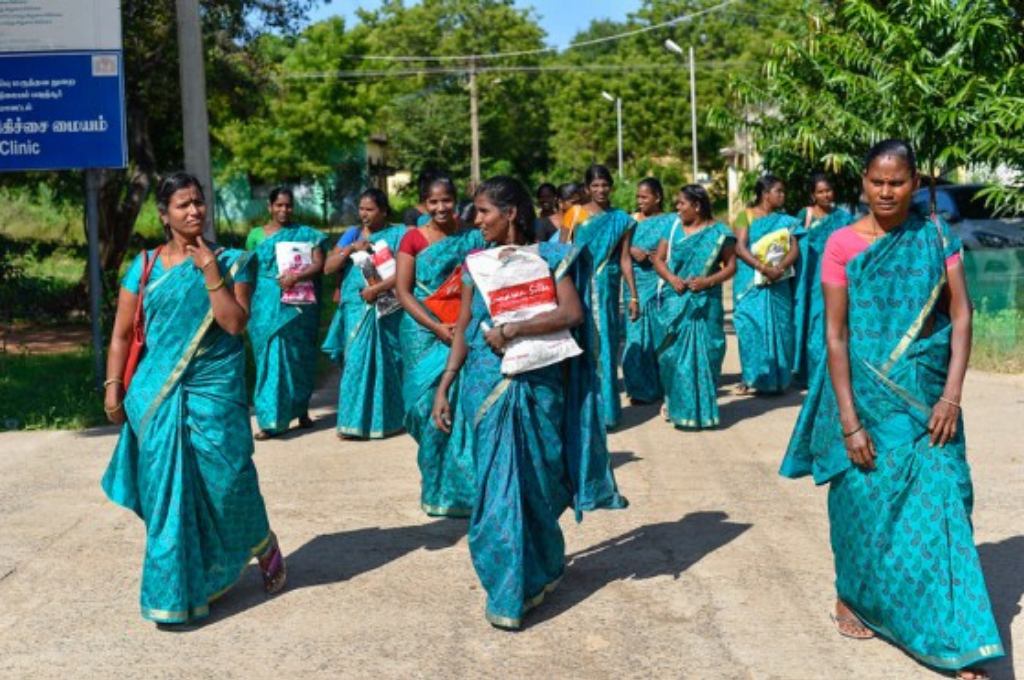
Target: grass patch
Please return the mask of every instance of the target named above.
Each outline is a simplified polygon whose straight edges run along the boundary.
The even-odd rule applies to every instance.
[[[1004,373],[1024,373],[1024,311],[1012,309],[1005,309],[997,312],[976,312],[973,321],[973,341],[971,359],[971,366],[976,369]]]
[[[57,354],[34,354],[0,353],[0,429],[78,429],[106,423],[101,396],[94,388],[92,353],[86,350]]]

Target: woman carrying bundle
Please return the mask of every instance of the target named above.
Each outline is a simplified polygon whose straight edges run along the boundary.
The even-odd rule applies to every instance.
[[[736,273],[734,234],[726,226],[713,220],[710,197],[702,185],[683,186],[676,198],[677,216],[668,232],[660,242],[652,265],[665,284],[651,315],[661,380],[665,390],[665,414],[676,427],[687,429],[701,429],[718,426],[717,390],[725,348],[722,284]]]
[[[473,564],[487,593],[486,617],[495,627],[518,629],[527,611],[541,602],[565,571],[565,545],[558,518],[567,507],[574,507],[578,520],[582,511],[625,507],[627,501],[619,495],[609,464],[606,441],[597,398],[598,376],[592,350],[596,330],[584,305],[590,280],[588,252],[549,242],[527,247],[533,240],[534,215],[528,192],[516,179],[497,177],[485,181],[476,192],[477,222],[486,241],[500,251],[471,254],[463,276],[463,301],[451,351],[434,399],[433,416],[438,427],[448,430],[460,411],[474,426],[477,494],[469,529],[469,543]],[[495,322],[504,313],[500,289],[486,298],[476,280],[486,263],[514,263],[517,259],[545,273],[543,277],[529,280],[531,292],[544,291],[547,310],[516,322]],[[503,365],[503,354],[523,342],[537,339],[545,335],[545,342],[571,343],[572,351],[558,355],[569,357],[544,365],[518,367],[513,375]],[[458,407],[450,403],[448,394],[461,370],[463,389]],[[543,348],[527,356],[548,354]],[[518,291],[523,283],[509,284]],[[573,339],[566,331],[576,328]]]
[[[396,279],[394,256],[407,229],[400,225],[388,225],[389,205],[387,195],[378,189],[368,189],[359,197],[360,226],[348,229],[325,261],[325,274],[341,273],[340,302],[322,347],[342,368],[339,390],[336,429],[339,436],[366,439],[382,438],[402,430],[404,411],[401,395],[402,362],[399,341],[399,325],[402,313],[393,293]]]
[[[601,396],[606,427],[615,428],[622,416],[618,384],[619,348],[623,332],[623,324],[620,311],[620,292],[623,278],[634,299],[637,299],[631,258],[621,259],[622,252],[630,250],[630,237],[636,222],[626,213],[611,206],[610,198],[613,185],[611,173],[605,166],[596,164],[588,168],[585,175],[585,183],[589,198],[587,204],[572,207],[563,218],[566,241],[587,249],[594,264],[588,304],[593,315],[598,332],[599,372],[601,379]]]
[[[309,416],[309,403],[315,384],[320,304],[319,293],[326,235],[310,227],[293,224],[294,196],[290,189],[281,187],[271,190],[269,202],[271,221],[253,238],[251,234],[247,245],[252,249],[258,272],[254,285],[249,331],[256,367],[254,403],[259,430],[254,437],[260,441],[287,431],[292,420],[298,418],[300,427],[309,428],[314,425]],[[280,265],[281,251],[290,249],[307,253],[310,261],[284,271]],[[300,291],[304,286],[309,292],[309,296],[289,296],[285,293]]]
[[[400,321],[400,339],[404,360],[402,392],[405,410],[405,427],[418,443],[418,463],[422,478],[421,507],[431,516],[468,517],[472,509],[474,496],[471,425],[462,418],[458,409],[449,433],[438,429],[430,418],[434,395],[447,359],[453,336],[461,285],[460,265],[467,253],[484,245],[478,230],[459,228],[455,214],[456,188],[447,176],[437,176],[425,185],[421,199],[431,218],[426,224],[409,230],[401,241],[397,258],[396,295],[406,313]],[[458,402],[459,384],[454,382],[451,387],[453,401]]]
[[[831,181],[824,173],[814,173],[809,181],[811,204],[797,214],[796,219],[803,224],[804,237],[798,238],[801,255],[797,263],[795,295],[795,315],[796,331],[794,355],[794,378],[799,385],[807,385],[809,378],[808,367],[820,365],[819,357],[825,350],[824,302],[820,283],[821,257],[825,244],[832,233],[854,221],[853,216],[842,208],[835,205],[835,191]]]
[[[663,390],[659,377],[658,364],[652,333],[652,314],[659,286],[659,278],[653,264],[659,243],[667,234],[675,219],[675,214],[663,212],[664,192],[662,185],[656,178],[648,177],[638,183],[636,197],[638,211],[633,215],[636,225],[630,239],[630,247],[622,249],[622,269],[631,268],[635,282],[635,291],[629,285],[624,292],[628,313],[626,317],[625,344],[622,361],[623,380],[626,392],[632,403],[650,403],[662,398]]]
[[[742,374],[741,391],[755,390],[761,393],[773,394],[785,391],[792,381],[794,346],[793,284],[794,267],[800,254],[797,238],[803,233],[801,224],[792,217],[780,212],[785,202],[785,189],[782,181],[770,174],[757,179],[754,204],[742,213],[736,223],[736,255],[739,260],[733,289],[734,303],[734,324],[738,340]]]
[[[880,635],[930,667],[952,671],[960,678],[987,678],[977,665],[1004,655],[973,537],[971,518],[973,497],[959,402],[970,353],[972,312],[960,256],[961,242],[945,223],[914,212],[911,199],[919,181],[913,149],[901,140],[885,140],[871,148],[864,163],[863,184],[870,214],[835,232],[825,244],[822,269],[827,335],[827,366],[811,367],[812,381],[780,472],[787,477],[811,475],[817,484],[829,484],[828,509],[835,562],[837,599],[833,617],[840,635],[861,639]]]
[[[247,253],[208,246],[201,237],[206,215],[206,204],[199,180],[183,172],[162,180],[155,199],[168,239],[165,246],[139,254],[122,281],[107,363],[105,409],[111,422],[124,425],[101,486],[111,500],[135,512],[146,524],[146,544],[140,600],[143,617],[161,624],[183,624],[208,616],[210,603],[234,584],[253,557],[257,557],[268,594],[282,589],[286,577],[284,560],[269,524],[252,456],[253,448],[245,383],[245,352],[242,337],[248,318],[253,271]],[[137,332],[145,345],[132,344]]]

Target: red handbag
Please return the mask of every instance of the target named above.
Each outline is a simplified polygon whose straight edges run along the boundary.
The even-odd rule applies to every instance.
[[[126,392],[141,359],[145,346],[143,301],[145,289],[153,268],[163,247],[159,246],[155,250],[151,259],[147,250],[143,249],[143,271],[140,278],[133,324],[133,333],[123,377],[123,387]]]
[[[423,300],[424,306],[430,311],[444,324],[454,325],[458,318],[461,304],[462,290],[462,268],[460,264],[435,292]]]

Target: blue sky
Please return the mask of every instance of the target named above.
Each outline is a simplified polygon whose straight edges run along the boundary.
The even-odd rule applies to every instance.
[[[587,27],[592,19],[603,19],[624,20],[627,14],[639,8],[641,0],[532,0],[517,0],[516,4],[523,7],[534,6],[540,18],[539,24],[547,31],[549,44],[559,47],[568,44],[577,32]],[[335,15],[341,15],[349,19],[354,19],[356,8],[372,9],[380,5],[379,0],[335,0],[312,11],[311,16],[314,21]]]

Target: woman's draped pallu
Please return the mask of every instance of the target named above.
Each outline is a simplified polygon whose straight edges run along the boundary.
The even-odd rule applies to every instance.
[[[734,324],[738,340],[743,384],[760,392],[777,393],[784,391],[792,381],[795,334],[794,318],[793,277],[785,278],[769,285],[755,286],[755,270],[738,258],[733,290],[734,298]],[[795,238],[803,235],[802,225],[791,216],[781,213],[774,213],[753,221],[748,228],[748,248],[753,251],[761,239],[773,239],[781,229],[787,231]]]
[[[627,313],[625,320],[625,345],[622,361],[623,380],[627,395],[632,399],[645,402],[652,402],[662,398],[663,390],[659,377],[658,365],[651,325],[660,279],[654,270],[650,258],[643,262],[633,262],[633,270],[641,316],[634,322]],[[671,212],[650,217],[637,223],[632,236],[632,245],[646,250],[653,256],[661,239],[665,238],[678,217]],[[623,291],[627,310],[632,295],[626,286]]]
[[[399,339],[399,324],[404,313],[399,309],[378,318],[376,304],[367,304],[359,294],[368,285],[361,269],[350,260],[345,265],[340,286],[340,302],[321,349],[342,367],[339,386],[336,430],[341,434],[361,438],[383,438],[399,431],[403,428],[404,408],[401,394],[402,360]],[[371,234],[369,238],[374,242],[385,241],[392,253],[397,253],[401,239],[407,231],[404,226],[391,226]]]
[[[598,359],[598,367],[601,384],[600,393],[606,428],[612,429],[617,426],[621,417],[621,408],[618,383],[619,354],[623,333],[623,323],[620,296],[621,285],[620,244],[624,235],[637,225],[624,211],[613,209],[581,219],[575,215],[586,215],[585,211],[579,209],[568,213],[566,219],[571,227],[573,243],[587,249],[593,264],[593,280],[588,288],[590,297],[586,304],[593,316],[596,332],[594,351]]]
[[[973,495],[961,420],[956,437],[941,448],[929,446],[928,419],[945,386],[950,358],[951,322],[938,303],[946,283],[945,259],[958,251],[961,243],[946,227],[914,214],[901,226],[880,239],[847,264],[849,344],[851,381],[856,411],[877,451],[876,470],[866,471],[853,465],[846,454],[836,401],[826,365],[811,367],[812,381],[780,471],[786,477],[812,476],[817,484],[830,483],[828,505],[838,595],[865,624],[931,667],[960,669],[1003,654],[973,536],[971,517]]]
[[[405,409],[405,427],[418,443],[418,463],[422,478],[421,505],[426,514],[434,516],[469,517],[475,495],[473,480],[472,424],[461,417],[461,409],[457,408],[461,389],[459,379],[454,382],[450,391],[453,419],[451,435],[447,435],[434,425],[431,414],[436,389],[447,361],[449,347],[407,314],[403,314],[400,323],[400,334],[404,369],[402,391]],[[470,252],[484,246],[480,231],[472,229],[441,239],[418,253],[416,257],[416,278],[413,292],[417,300],[423,300],[440,288]]]
[[[148,282],[144,300],[146,349],[123,402],[127,419],[101,485],[109,499],[135,512],[145,523],[147,537],[141,587],[142,616],[159,623],[181,623],[207,616],[209,603],[234,584],[250,560],[269,546],[269,526],[252,456],[253,449],[245,382],[245,358],[242,338],[225,332],[214,322],[203,275],[187,260]],[[228,283],[252,280],[245,270],[248,255],[233,249],[217,256]]]
[[[825,350],[824,303],[821,286],[821,259],[826,242],[831,234],[854,221],[853,215],[839,207],[819,219],[807,219],[808,209],[804,208],[795,216],[798,222],[806,227],[803,234],[797,238],[801,256],[797,259],[794,293],[795,342],[794,347],[794,379],[801,386],[806,385],[810,377],[808,367],[819,365],[817,359]]]
[[[665,389],[667,414],[672,423],[678,427],[692,429],[716,427],[719,422],[717,391],[724,351],[723,306],[721,285],[698,292],[686,290],[681,294],[665,283],[652,316],[661,381]],[[718,267],[723,249],[736,241],[732,231],[718,222],[687,236],[677,220],[666,237],[669,243],[667,265],[672,273],[682,278],[711,276]]]
[[[306,226],[291,226],[282,228],[261,242],[254,252],[258,273],[253,292],[250,321],[248,326],[256,367],[254,403],[258,425],[264,431],[275,433],[286,431],[291,421],[306,414],[315,383],[320,305],[320,287],[317,281],[317,304],[298,305],[282,303],[275,245],[284,242],[308,242],[315,248],[322,248],[326,237],[322,232]]]
[[[628,503],[618,492],[610,466],[599,394],[600,382],[594,349],[596,332],[587,303],[591,278],[589,252],[559,244],[541,243],[538,247],[540,256],[547,261],[556,280],[570,275],[576,284],[586,313],[584,324],[572,332],[584,353],[560,363],[508,377],[501,375],[501,358],[485,344],[483,323],[494,326],[480,291],[474,289],[472,317],[465,334],[469,350],[461,375],[463,416],[474,426],[477,493],[468,538],[473,565],[487,593],[486,616],[491,623],[504,628],[519,628],[526,611],[537,605],[556,584],[564,572],[565,548],[558,518],[567,507],[574,507],[578,521],[586,510],[624,508]],[[471,284],[471,278],[464,272],[464,284]]]

